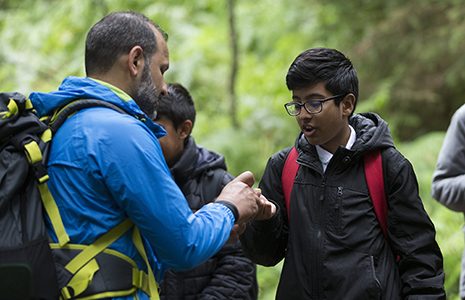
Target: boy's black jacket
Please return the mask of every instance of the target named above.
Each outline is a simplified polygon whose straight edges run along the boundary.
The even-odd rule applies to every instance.
[[[442,255],[435,239],[435,229],[424,208],[418,193],[418,183],[411,164],[394,146],[387,124],[376,114],[362,114],[351,117],[350,124],[356,131],[356,141],[350,150],[340,147],[334,155],[324,173],[315,146],[309,144],[300,134],[295,145],[299,153],[298,161],[300,165],[291,196],[289,225],[281,187],[281,173],[289,147],[275,154],[269,160],[259,186],[264,196],[276,202],[279,211],[271,220],[256,221],[249,225],[240,240],[246,253],[255,263],[271,266],[285,258],[276,299],[445,299]],[[385,240],[373,210],[364,174],[363,154],[374,149],[380,149],[382,153],[384,178],[388,205],[388,229],[389,243]],[[401,255],[399,263],[393,253]]]

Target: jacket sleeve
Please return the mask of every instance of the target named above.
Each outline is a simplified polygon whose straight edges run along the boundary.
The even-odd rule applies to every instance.
[[[193,215],[182,193],[172,178],[163,156],[159,142],[151,132],[140,122],[135,121],[130,125],[123,126],[109,133],[114,135],[103,145],[99,148],[102,152],[97,155],[106,184],[117,203],[140,230],[156,257],[156,264],[160,263],[167,267],[177,269],[189,269],[201,263],[216,253],[224,244],[228,238],[234,222],[234,217],[232,213],[226,206],[212,203],[204,206]]]
[[[263,195],[269,200],[275,203],[277,210],[276,214],[271,218],[267,220],[253,221],[248,224],[245,231],[240,238],[243,249],[246,255],[252,259],[255,263],[266,266],[274,266],[284,258],[286,250],[288,237],[288,229],[287,218],[281,183],[281,175],[286,153],[279,152],[269,159],[259,186]]]
[[[239,241],[237,240],[226,244],[216,256],[217,262],[217,266],[213,274],[210,282],[199,295],[199,299],[225,299],[252,300],[257,299],[258,291],[258,287],[256,277],[256,267],[250,260],[243,255]]]
[[[465,212],[465,104],[454,114],[444,139],[442,147],[438,157],[436,169],[433,175],[432,188],[432,196],[437,200],[449,208],[456,211]]]
[[[206,300],[209,299],[224,299],[253,300],[257,299],[258,293],[258,286],[256,276],[256,266],[248,258],[244,256],[240,243],[236,238],[226,244],[214,257],[217,265],[214,270],[210,281],[203,290],[199,293],[198,298]],[[223,169],[216,169],[212,171],[216,174],[214,175],[222,177],[217,181],[206,181],[204,187],[215,191],[215,195],[206,199],[208,201],[212,201],[220,192],[223,187],[233,179],[233,176]]]
[[[400,256],[398,264],[402,287],[401,288],[403,299],[445,299],[443,263],[443,258],[439,247],[435,239],[435,228],[423,206],[422,201],[419,196],[417,180],[411,164],[396,150],[392,148],[388,156],[391,158],[387,165],[392,167],[385,168],[388,187],[388,237],[394,253]]]

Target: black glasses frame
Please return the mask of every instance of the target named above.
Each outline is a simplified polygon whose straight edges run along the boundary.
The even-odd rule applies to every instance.
[[[345,96],[347,94],[340,94],[338,95],[332,96],[318,100],[310,100],[303,102],[305,103],[294,102],[294,101],[284,104],[284,106],[287,112],[290,116],[295,116],[299,115],[302,109],[303,106],[309,114],[317,114],[321,112],[323,107],[323,103],[329,101]],[[290,112],[291,107],[298,107],[295,113],[294,114],[291,110]],[[319,106],[317,110],[316,110],[311,107],[315,107],[318,102]]]

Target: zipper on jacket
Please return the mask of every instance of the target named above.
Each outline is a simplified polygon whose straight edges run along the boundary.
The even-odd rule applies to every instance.
[[[342,219],[341,212],[342,200],[343,192],[343,188],[342,186],[338,186],[337,189],[337,195],[334,208],[335,208],[335,213],[336,221],[335,228],[337,232],[340,232],[342,229],[341,222],[342,224],[341,217]]]
[[[376,275],[376,271],[375,267],[374,256],[370,256],[370,263],[372,271],[372,275],[374,280],[378,287],[379,288],[381,289],[381,284]]]

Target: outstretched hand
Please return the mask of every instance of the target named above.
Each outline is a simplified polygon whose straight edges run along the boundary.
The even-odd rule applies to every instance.
[[[224,187],[217,199],[222,201],[226,201],[231,203],[238,209],[239,217],[235,222],[239,224],[247,222],[255,218],[264,219],[269,218],[275,214],[276,208],[274,204],[270,202],[261,194],[260,190],[251,188],[255,181],[253,174],[249,171],[245,171],[238,176]]]
[[[255,189],[255,192],[259,195],[260,199],[260,202],[259,209],[254,219],[257,220],[264,220],[269,219],[274,216],[277,210],[275,205],[273,202],[269,201],[261,194],[261,190],[259,189]]]
[[[251,187],[255,180],[253,174],[249,171],[245,171],[238,176],[226,185],[223,189],[220,194],[217,198],[218,200],[230,202],[232,204],[237,208],[239,214],[239,218],[235,223],[243,223],[248,221],[254,217],[258,211],[259,204],[260,198]]]

